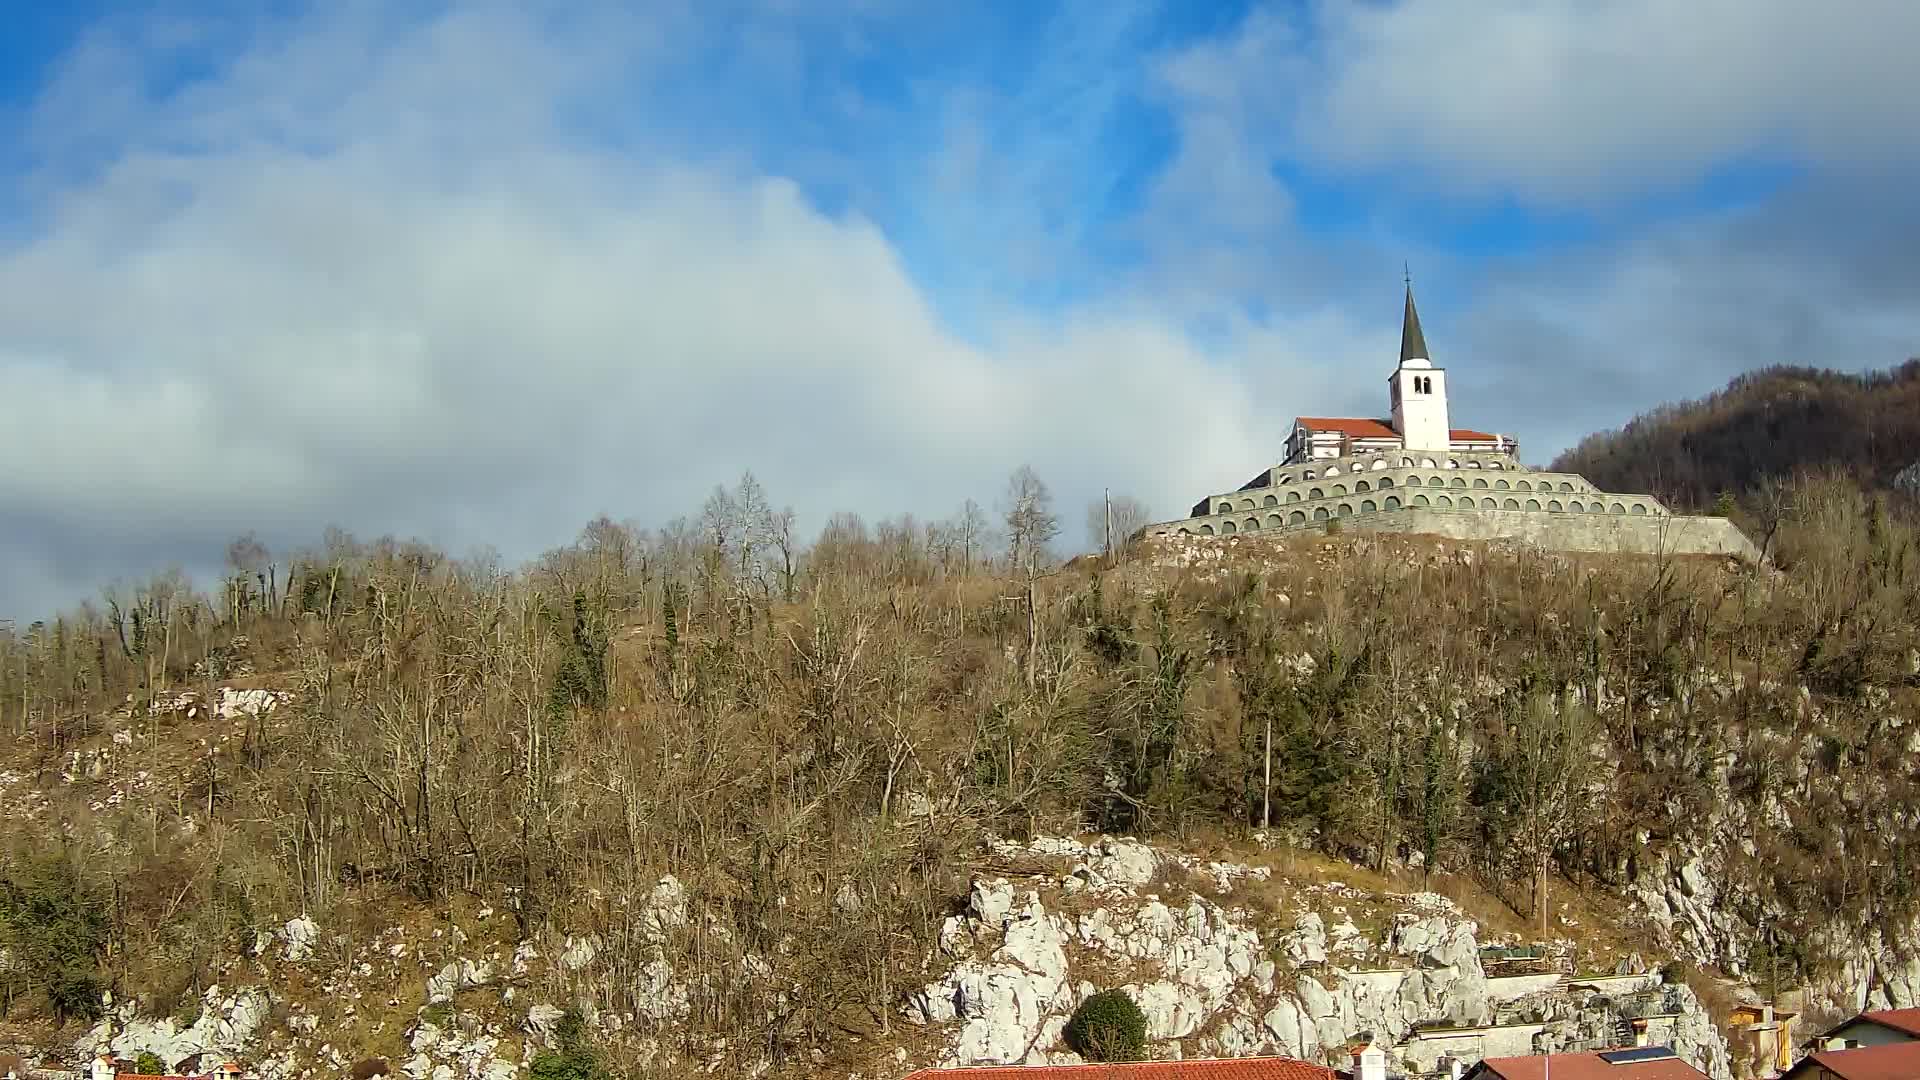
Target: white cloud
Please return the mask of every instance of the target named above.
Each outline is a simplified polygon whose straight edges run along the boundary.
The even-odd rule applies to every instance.
[[[219,557],[227,537],[256,527],[280,543],[315,541],[324,525],[428,535],[456,550],[487,542],[516,557],[565,540],[596,511],[657,520],[696,509],[706,490],[748,468],[817,521],[833,509],[943,514],[969,495],[991,501],[1011,467],[1029,460],[1056,485],[1069,520],[1102,483],[1136,491],[1172,517],[1203,491],[1253,471],[1277,439],[1234,370],[1149,313],[1091,309],[1037,325],[1008,320],[984,349],[947,334],[885,236],[860,216],[824,216],[790,182],[581,147],[501,64],[548,73],[562,44],[511,18],[411,29],[384,26],[377,60],[352,61],[368,23],[274,44],[184,98],[123,105],[130,151],[59,188],[34,239],[0,255],[0,458],[33,465],[0,471],[0,503],[18,523],[0,549],[0,610],[31,613],[113,577]],[[284,93],[263,73],[278,66],[292,76]],[[167,148],[182,130],[195,133],[190,152]],[[58,546],[57,568],[35,563]]]
[[[1150,260],[1069,309],[985,306],[978,334],[955,335],[875,214],[822,212],[723,128],[694,156],[677,140],[645,137],[685,96],[657,97],[655,84],[726,35],[689,19],[689,4],[661,4],[644,20],[610,9],[566,20],[482,7],[424,26],[399,24],[373,5],[239,30],[131,23],[96,34],[36,108],[30,227],[0,253],[0,461],[0,614],[33,616],[117,576],[216,562],[233,534],[256,528],[276,544],[313,542],[328,523],[363,533],[421,533],[457,552],[488,543],[514,559],[566,540],[593,513],[664,521],[748,468],[815,522],[836,509],[944,514],[969,495],[990,503],[1011,467],[1030,460],[1054,486],[1068,524],[1103,485],[1144,497],[1165,517],[1252,474],[1277,449],[1293,412],[1376,412],[1397,329],[1397,250],[1326,249],[1298,230],[1285,189],[1265,168],[1278,138],[1244,88],[1263,78],[1298,87],[1318,62],[1275,21],[1253,20],[1214,54],[1258,71],[1209,64],[1196,52],[1166,68],[1179,108],[1180,147],[1149,193],[1144,219],[1098,227],[1085,217],[1031,243],[1051,255],[1102,227],[1136,229]],[[1429,316],[1429,337],[1452,369],[1465,423],[1519,432],[1535,455],[1664,398],[1713,386],[1736,368],[1780,360],[1886,365],[1910,333],[1912,213],[1860,217],[1861,192],[1843,192],[1508,266],[1459,266],[1465,311]],[[999,131],[1037,162],[994,187],[992,125],[950,205],[909,189],[932,237],[959,230],[979,281],[1049,262],[999,262],[1005,231],[1048,226],[1029,193],[1087,183],[1103,126],[1069,116]],[[201,81],[167,92],[166,67],[213,41],[227,60]],[[1387,30],[1358,15],[1330,46],[1349,72]],[[580,130],[583,108],[596,120],[633,118],[603,143]],[[1633,149],[1629,122],[1599,126],[1613,153]],[[1100,83],[1088,108],[1111,110],[1122,80]],[[1736,116],[1705,138],[1715,146],[1743,141]],[[1455,118],[1456,148],[1493,138]],[[1352,96],[1354,155],[1372,138]],[[934,170],[889,161],[882,183]],[[1121,20],[1101,39],[1118,51],[1132,32]]]
[[[1920,131],[1911,122],[1911,102],[1920,99],[1920,68],[1911,62],[1911,42],[1920,39],[1920,6],[1904,0],[1861,0],[1838,8],[1783,0],[1628,0],[1599,4],[1576,0],[1510,0],[1472,5],[1436,0],[1372,3],[1318,0],[1305,9],[1261,9],[1231,37],[1175,55],[1163,71],[1168,86],[1192,102],[1242,110],[1284,137],[1288,153],[1317,165],[1408,175],[1407,183],[1457,192],[1507,192],[1549,202],[1602,202],[1687,185],[1718,166],[1783,156],[1822,169],[1912,164],[1920,155]]]

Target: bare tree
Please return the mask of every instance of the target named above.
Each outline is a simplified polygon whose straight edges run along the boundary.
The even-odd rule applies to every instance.
[[[1012,474],[1007,488],[1005,518],[1008,535],[1010,565],[1024,576],[1024,598],[1027,624],[1025,665],[1027,681],[1030,687],[1036,680],[1036,658],[1039,646],[1039,628],[1036,611],[1036,583],[1043,560],[1049,558],[1048,545],[1058,535],[1060,527],[1057,516],[1053,511],[1050,491],[1031,466],[1023,465]]]
[[[1029,465],[1021,465],[1010,477],[1005,498],[1005,522],[1007,533],[1009,564],[1032,578],[1050,556],[1049,545],[1059,534],[1060,523],[1052,507],[1052,496],[1045,483]]]

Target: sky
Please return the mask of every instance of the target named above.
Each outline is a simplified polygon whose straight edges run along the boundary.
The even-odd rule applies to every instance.
[[[1085,504],[1106,489],[1140,498],[1163,520],[1273,463],[1294,415],[1379,415],[1397,350],[1403,270],[1410,267],[1434,361],[1448,369],[1456,424],[1515,435],[1532,464],[1662,402],[1706,394],[1742,371],[1779,362],[1878,370],[1920,353],[1920,64],[1920,3],[1853,0],[1839,9],[1791,0],[1288,0],[1274,3],[1128,0],[658,0],[627,3],[213,2],[192,5],[0,3],[0,617],[25,620],[173,567],[209,575],[235,536],[252,531],[279,553],[317,544],[328,525],[524,559],[567,542],[596,514],[662,525],[749,470],[810,529],[835,511],[944,517],[970,497],[992,508],[1013,468],[1030,463],[1051,486],[1075,548]]]

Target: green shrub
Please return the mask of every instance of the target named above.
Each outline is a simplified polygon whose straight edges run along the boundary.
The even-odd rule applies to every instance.
[[[74,865],[57,852],[17,856],[0,876],[0,946],[16,960],[5,980],[7,995],[13,997],[42,993],[56,1021],[96,1019],[100,1013],[105,987],[98,968],[108,937],[107,903],[97,888],[82,878]]]
[[[532,1080],[611,1080],[611,1074],[601,1060],[598,1052],[587,1039],[584,1020],[577,1010],[568,1010],[555,1025],[556,1049],[542,1051],[535,1055],[528,1067]]]
[[[1090,996],[1074,1013],[1065,1030],[1066,1039],[1073,1050],[1090,1061],[1113,1062],[1139,1061],[1145,1059],[1147,1024],[1145,1016],[1128,994],[1121,990],[1109,990]]]
[[[136,1056],[136,1070],[143,1075],[152,1076],[162,1075],[166,1073],[166,1067],[159,1057],[150,1051],[144,1051]]]

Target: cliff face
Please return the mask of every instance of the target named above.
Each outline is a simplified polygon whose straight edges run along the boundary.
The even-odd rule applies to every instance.
[[[1675,1051],[1719,1079],[1731,1075],[1726,1043],[1686,986],[1661,987],[1658,974],[1622,982],[1616,994],[1572,991],[1564,973],[1490,979],[1481,961],[1479,927],[1452,901],[1434,894],[1370,894],[1342,883],[1277,883],[1267,868],[1199,860],[1108,837],[1085,845],[1063,838],[1001,848],[1051,865],[1014,882],[1002,877],[975,880],[966,911],[946,920],[938,947],[955,965],[910,997],[906,1016],[945,1033],[941,1065],[1075,1063],[1081,1060],[1061,1039],[1072,1009],[1098,990],[1120,985],[1141,1005],[1157,1050],[1172,1056],[1284,1055],[1340,1063],[1355,1036],[1370,1036],[1406,1072],[1433,1071],[1441,1053],[1471,1061],[1486,1053],[1612,1046],[1630,998],[1657,987],[1663,1014],[1673,1017],[1662,1034]],[[1477,1037],[1423,1038],[1419,1028],[1484,1029]],[[1170,883],[1188,874],[1200,877],[1211,898]],[[1580,949],[1564,939],[1550,948],[1571,965]]]

